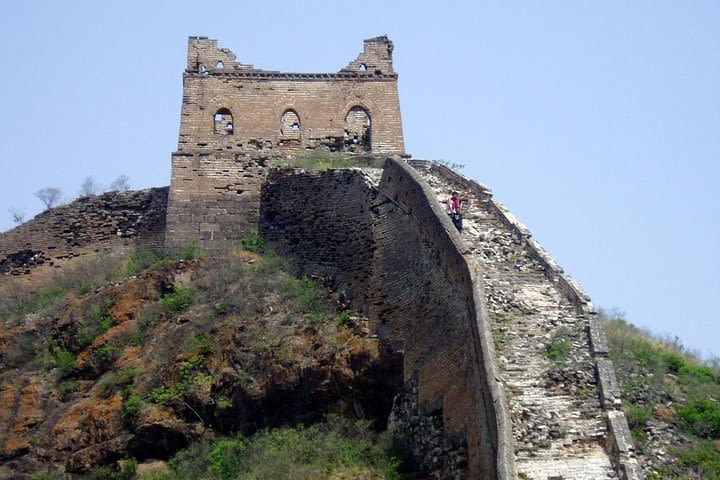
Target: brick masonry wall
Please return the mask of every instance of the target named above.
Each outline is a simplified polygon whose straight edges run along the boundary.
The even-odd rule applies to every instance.
[[[295,257],[304,273],[336,276],[338,288],[355,304],[368,313],[383,344],[404,350],[404,383],[418,396],[412,412],[399,415],[394,421],[395,427],[406,432],[412,416],[425,417],[428,425],[442,424],[447,448],[438,463],[446,470],[434,473],[442,479],[459,470],[464,478],[513,478],[512,452],[508,453],[509,432],[501,393],[493,375],[492,343],[483,324],[482,295],[478,292],[475,278],[463,256],[463,245],[444,213],[435,208],[416,173],[403,161],[389,159],[386,164],[380,185],[374,188],[370,179],[358,170],[333,171],[320,174],[272,173],[262,193],[260,216],[260,232],[275,249]],[[429,442],[427,433],[416,431],[411,441],[418,443]],[[438,465],[426,465],[426,470],[430,471]],[[426,444],[416,451],[429,451]]]
[[[260,154],[249,155],[219,152],[211,154],[174,153],[172,159],[172,172],[168,206],[166,247],[175,249],[193,241],[203,248],[221,248],[227,241],[238,240],[246,232],[257,229],[258,213],[261,185],[266,179],[266,171],[270,159]]]
[[[347,296],[349,301],[356,305],[365,305],[372,295],[371,264],[375,242],[373,236],[373,225],[380,200],[377,193],[368,188],[367,180],[359,170],[335,170],[320,174],[298,174],[291,169],[273,171],[262,190],[259,231],[269,244],[278,252],[296,258],[304,273],[333,277],[336,289]]]
[[[469,193],[486,203],[488,209],[512,234],[515,239],[542,267],[543,273],[555,287],[574,307],[582,318],[586,318],[589,341],[588,347],[595,364],[595,372],[600,402],[607,425],[607,449],[618,468],[621,477],[628,480],[645,478],[635,458],[633,444],[626,418],[621,408],[620,391],[612,363],[609,359],[607,341],[602,324],[589,297],[575,280],[565,274],[562,269],[537,241],[531,238],[530,230],[507,210],[505,206],[493,199],[489,188],[474,180],[468,179],[443,165],[421,160],[414,160],[409,163],[418,168],[428,170],[438,177],[446,181],[456,189]],[[584,465],[587,469],[589,462]]]
[[[363,52],[339,73],[303,74],[272,72],[235,62],[235,55],[227,49],[219,49],[216,41],[201,37],[190,37],[188,45],[188,64],[183,76],[183,98],[178,151],[182,152],[235,150],[247,147],[282,148],[286,140],[300,139],[301,145],[311,148],[321,145],[328,145],[338,149],[344,149],[346,116],[355,107],[361,107],[369,115],[371,123],[370,148],[373,153],[404,154],[404,147],[397,86],[397,76],[392,67],[392,43],[386,36],[365,40]],[[294,112],[299,119],[298,129],[288,138],[281,134],[282,126],[281,119],[288,110]],[[224,109],[232,115],[232,131],[226,129],[216,132],[214,115]],[[289,145],[294,148],[299,145],[293,141]]]
[[[145,249],[162,248],[164,244],[168,187],[138,191],[106,193],[98,196],[83,197],[69,204],[49,209],[23,224],[6,232],[0,233],[0,277],[24,275],[39,267],[57,266],[65,260],[88,253],[115,249],[140,247]]]
[[[201,37],[189,37],[186,69],[183,75],[183,95],[178,150],[173,154],[169,201],[167,247],[174,248],[194,240],[208,248],[220,247],[227,241],[238,240],[246,232],[257,228],[259,188],[264,179],[266,160],[320,147],[360,154],[405,154],[396,74],[392,66],[392,43],[386,36],[365,40],[363,52],[338,73],[303,74],[266,71],[236,61],[236,56],[228,49],[218,48],[217,41]]]

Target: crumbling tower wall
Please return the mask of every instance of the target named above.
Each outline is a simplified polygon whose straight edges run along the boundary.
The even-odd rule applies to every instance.
[[[186,69],[183,75],[183,96],[178,150],[172,155],[172,171],[168,211],[166,246],[175,247],[195,240],[205,247],[217,247],[257,227],[260,187],[263,183],[267,168],[274,158],[321,147],[336,151],[367,154],[405,154],[396,75],[392,63],[393,44],[386,36],[364,40],[364,52],[337,73],[286,73],[262,70],[236,61],[236,56],[228,49],[218,48],[217,41],[202,37],[189,37]]]

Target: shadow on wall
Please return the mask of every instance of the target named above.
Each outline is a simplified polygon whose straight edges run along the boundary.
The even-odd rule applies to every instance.
[[[304,273],[332,277],[337,290],[370,317],[373,329],[387,350],[404,352],[403,393],[396,398],[391,428],[404,434],[407,449],[426,472],[440,468],[447,475],[461,474],[474,478],[513,478],[512,459],[506,455],[509,432],[504,411],[496,412],[499,396],[493,375],[486,375],[494,360],[477,326],[482,325],[480,298],[462,252],[463,248],[445,214],[434,210],[434,196],[430,196],[414,170],[401,160],[388,159],[378,188],[360,170],[336,170],[315,174],[272,170],[261,194],[259,231],[274,249],[295,259]],[[432,433],[438,424],[444,433],[440,438]],[[431,455],[431,451],[443,451],[441,455]],[[433,465],[428,464],[433,457],[437,459]]]

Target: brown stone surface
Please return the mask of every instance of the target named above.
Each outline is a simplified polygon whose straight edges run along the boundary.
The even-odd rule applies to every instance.
[[[0,433],[1,455],[5,458],[13,458],[28,451],[31,445],[30,430],[45,418],[40,388],[40,382],[37,378],[21,376],[3,382],[0,386],[0,425],[2,429]]]
[[[338,73],[306,74],[270,72],[237,62],[231,50],[218,48],[217,41],[201,37],[189,37],[188,60],[183,77],[183,97],[178,148],[172,156],[172,172],[168,208],[166,245],[175,249],[195,240],[204,247],[220,248],[257,228],[260,189],[270,164],[278,157],[320,147],[362,154],[404,154],[404,148],[396,74],[392,66],[392,43],[386,36],[365,40],[363,52]]]
[[[404,423],[426,423],[428,428],[405,440],[418,447],[417,452],[427,452],[437,447],[445,448],[443,455],[416,457],[422,469],[447,479],[456,474],[469,478],[482,472],[489,478],[508,478],[503,466],[498,466],[498,428],[495,417],[497,409],[488,383],[496,380],[486,376],[478,325],[485,321],[475,300],[473,277],[462,255],[462,248],[443,213],[435,211],[416,174],[404,161],[388,160],[379,185],[373,185],[374,174],[357,170],[343,170],[312,174],[285,171],[273,172],[263,190],[260,212],[260,232],[274,249],[297,259],[303,272],[334,277],[338,290],[344,293],[347,299],[369,314],[372,330],[386,347],[402,352],[404,356],[403,376],[406,390],[417,384],[415,413],[406,412],[395,421],[396,432],[408,433]],[[430,417],[438,417],[445,440],[437,442],[433,437]]]
[[[327,411],[376,420],[382,428],[401,379],[397,360],[382,353],[376,339],[370,338],[367,320],[353,313],[342,326],[332,318],[321,324],[309,320],[306,316],[287,311],[278,293],[265,298],[247,318],[236,315],[216,317],[211,306],[198,299],[182,315],[162,311],[159,298],[172,285],[181,282],[197,292],[205,288],[220,288],[215,271],[229,263],[250,265],[261,260],[255,254],[230,254],[220,260],[173,261],[160,270],[145,271],[136,277],[69,299],[58,307],[57,317],[36,314],[1,317],[0,367],[0,478],[8,472],[23,480],[45,469],[83,472],[96,465],[112,464],[125,457],[164,459],[197,438],[242,431],[248,435],[258,429],[321,419]],[[97,329],[98,318],[86,316],[94,305],[108,305],[108,299],[116,300],[108,310],[109,329]],[[164,402],[152,400],[151,392],[160,387],[172,389],[184,383],[185,392]],[[62,351],[76,353],[74,368],[59,369],[50,353]],[[140,401],[137,411],[129,415],[125,409],[130,398]],[[96,328],[88,345],[77,339],[90,328]],[[212,349],[193,346],[199,337],[209,338]],[[24,355],[8,354],[22,348]]]
[[[201,37],[190,37],[188,43],[188,62],[183,77],[183,99],[178,152],[237,151],[245,147],[283,149],[289,141],[294,149],[299,145],[312,148],[323,144],[341,149],[357,145],[352,138],[358,127],[356,112],[362,110],[370,121],[369,149],[375,153],[403,154],[404,149],[397,88],[397,76],[392,67],[392,43],[386,36],[365,40],[363,52],[339,73],[306,74],[273,72],[238,63],[230,50],[218,48],[217,41]]]
[[[0,284],[4,277],[25,275],[36,271],[47,274],[76,257],[96,252],[139,247],[144,249],[159,248],[164,245],[166,208],[168,191],[167,187],[139,191],[106,193],[98,196],[82,197],[68,204],[46,210],[27,222],[8,231],[0,233]]]

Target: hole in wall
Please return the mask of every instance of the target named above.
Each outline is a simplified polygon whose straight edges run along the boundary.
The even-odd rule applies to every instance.
[[[221,108],[214,114],[214,133],[220,135],[234,135],[234,127],[233,118],[232,114],[229,109],[225,108]]]
[[[344,145],[346,150],[351,151],[371,151],[371,120],[369,114],[365,109],[359,106],[351,107],[345,119],[344,138]]]
[[[300,140],[301,136],[301,129],[300,118],[296,111],[292,109],[287,109],[280,118],[280,136],[285,140]]]

